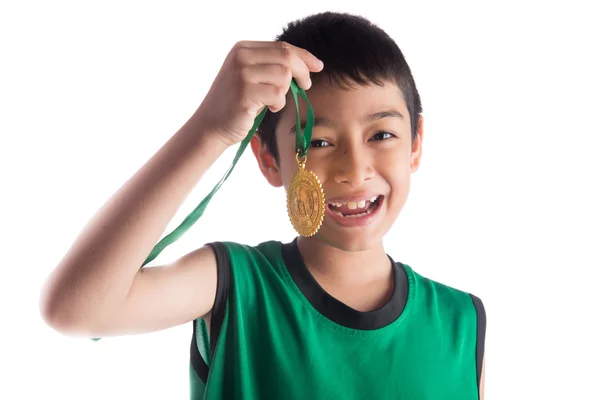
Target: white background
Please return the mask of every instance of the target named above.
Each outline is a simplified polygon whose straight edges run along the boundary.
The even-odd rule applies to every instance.
[[[89,218],[187,119],[202,100],[230,47],[239,39],[272,40],[287,22],[318,11],[331,10],[363,14],[386,30],[397,41],[412,69],[424,104],[425,128],[421,169],[415,174],[408,202],[386,240],[389,254],[427,276],[482,297],[488,314],[486,399],[550,399],[599,398],[598,298],[595,277],[600,264],[599,161],[600,63],[598,57],[600,30],[593,2],[398,2],[370,1],[351,6],[347,1],[268,1],[239,3],[187,1],[151,2],[3,2],[0,11],[0,154],[2,271],[0,277],[0,399],[60,398],[65,399],[187,399],[191,324],[147,335],[90,341],[63,337],[42,324],[38,310],[39,288]],[[271,188],[261,176],[249,149],[201,219],[184,237],[164,251],[154,263],[165,263],[209,241],[228,240],[252,244],[271,239],[290,240],[295,235],[287,220],[283,190]],[[180,209],[167,231],[174,229],[222,176],[235,154],[233,148],[218,161]]]

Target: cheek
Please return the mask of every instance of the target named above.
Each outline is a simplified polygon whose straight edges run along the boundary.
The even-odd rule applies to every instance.
[[[280,153],[280,165],[279,170],[283,186],[287,189],[291,180],[294,175],[298,170],[298,165],[295,156],[295,152],[290,151],[283,154]],[[308,164],[306,169],[310,169],[310,164]]]
[[[297,170],[297,164],[295,164],[285,163],[281,168],[281,176],[283,185],[286,190],[289,186],[289,184],[293,176]]]
[[[294,149],[295,143],[295,137],[292,135],[277,133],[277,146],[279,158],[278,166],[282,181],[286,189],[292,177],[297,170],[297,166]]]
[[[411,182],[410,154],[406,151],[396,151],[385,154],[381,154],[376,160],[376,167],[377,173],[387,184],[392,192],[393,202],[400,201],[401,203],[408,192]]]
[[[410,169],[410,151],[402,146],[397,146],[399,147],[377,152],[374,156],[374,162],[378,169],[387,171],[389,173],[402,174],[406,168]]]

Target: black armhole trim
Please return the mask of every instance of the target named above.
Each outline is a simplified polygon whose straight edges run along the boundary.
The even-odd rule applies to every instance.
[[[480,385],[482,370],[482,366],[485,347],[486,326],[487,322],[485,309],[483,303],[480,298],[472,294],[471,293],[471,298],[475,307],[477,316],[477,331],[476,354],[477,382],[478,391]]]
[[[215,254],[217,262],[217,287],[214,304],[211,315],[210,328],[210,359],[212,359],[218,336],[220,332],[224,317],[227,298],[229,290],[230,261],[227,249],[223,243],[217,242],[213,243],[209,243]],[[197,326],[198,320],[193,320],[193,332],[190,349],[190,358],[192,366],[200,379],[206,384],[209,373],[209,367],[206,361],[201,355],[198,349],[196,337],[197,333]]]
[[[196,326],[197,324],[197,320],[192,321],[193,327],[193,332],[191,344],[190,349],[190,358],[192,366],[200,379],[206,384],[208,378],[209,368],[205,361],[200,354],[197,345],[196,336],[197,330]]]
[[[229,254],[225,244],[218,242],[208,244],[214,249],[217,261],[217,287],[215,299],[211,315],[210,328],[210,357],[212,359],[216,345],[217,339],[220,333],[224,318],[227,299],[229,291],[230,273],[231,264]]]

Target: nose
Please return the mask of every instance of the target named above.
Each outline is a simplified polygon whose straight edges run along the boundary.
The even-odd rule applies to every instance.
[[[334,181],[337,183],[344,183],[349,184],[352,186],[359,186],[365,182],[373,178],[374,172],[372,164],[372,157],[367,150],[365,151],[359,146],[349,144],[340,150],[339,154],[336,155],[334,175]]]

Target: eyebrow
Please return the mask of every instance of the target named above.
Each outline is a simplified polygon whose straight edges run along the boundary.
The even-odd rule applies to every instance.
[[[396,110],[387,110],[374,113],[367,116],[361,120],[362,124],[370,123],[386,118],[398,118],[404,120],[404,115]],[[331,120],[324,117],[315,117],[314,122],[314,127],[321,126],[329,128],[335,128],[335,123]],[[289,133],[295,133],[296,125],[294,122],[294,125],[290,128]],[[301,120],[301,129],[304,130],[306,122],[305,120]]]

